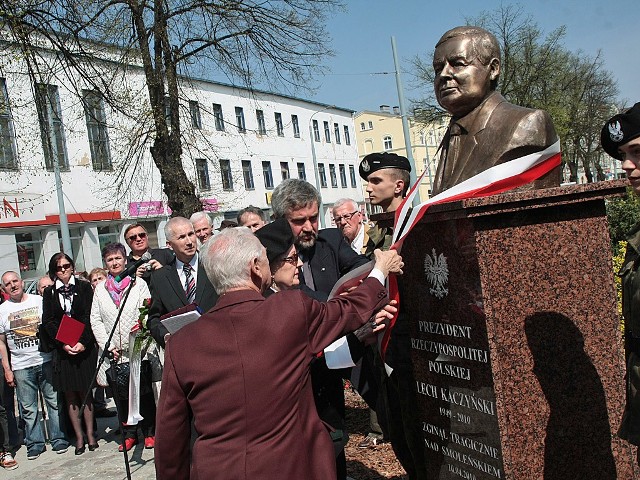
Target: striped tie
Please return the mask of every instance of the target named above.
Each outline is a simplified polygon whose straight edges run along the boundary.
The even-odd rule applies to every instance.
[[[187,303],[193,303],[195,299],[196,287],[195,280],[192,274],[192,268],[190,264],[184,263],[183,269],[185,276],[185,294],[187,298]]]

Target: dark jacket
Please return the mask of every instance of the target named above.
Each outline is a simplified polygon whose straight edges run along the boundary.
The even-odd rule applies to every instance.
[[[160,346],[165,347],[164,337],[168,332],[160,320],[161,316],[187,305],[188,301],[176,269],[176,261],[175,256],[171,262],[160,269],[151,272],[150,288],[152,299],[147,325],[153,337]],[[198,261],[198,269],[195,302],[204,313],[210,310],[216,303],[218,296],[208,278],[205,272],[201,261]]]

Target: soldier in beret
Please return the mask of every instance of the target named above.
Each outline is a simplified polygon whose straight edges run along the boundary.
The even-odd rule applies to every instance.
[[[397,458],[407,473],[410,480],[426,480],[426,470],[423,444],[417,416],[417,406],[414,396],[415,386],[410,356],[410,340],[407,314],[401,310],[392,331],[384,362],[394,369],[388,377],[376,348],[373,356],[379,380],[379,397],[376,411],[379,423],[390,441]],[[368,182],[366,189],[372,205],[379,205],[384,211],[369,218],[375,223],[370,229],[365,255],[371,255],[376,248],[388,251],[392,242],[395,212],[399,207],[410,187],[410,177],[411,167],[407,158],[393,153],[371,153],[364,157],[360,164],[359,171],[361,177]],[[373,417],[369,423],[372,430],[375,425]],[[365,363],[362,371],[366,371]]]
[[[369,239],[365,247],[365,255],[370,257],[375,249],[388,250],[391,244],[395,211],[400,205],[410,186],[410,177],[411,167],[407,158],[393,153],[383,152],[385,153],[373,153],[364,157],[359,166],[359,174],[367,183],[366,190],[372,205],[379,205],[384,213],[371,215],[371,219],[374,225],[369,231]]]
[[[627,235],[627,249],[625,259],[619,274],[622,281],[622,293],[623,313],[625,320],[625,353],[627,369],[627,403],[618,435],[635,446],[640,446],[640,293],[640,222]],[[640,103],[636,103],[632,108],[625,112],[614,116],[603,127],[601,133],[601,144],[606,153],[620,161],[635,194],[640,196]],[[640,465],[640,455],[637,460]]]

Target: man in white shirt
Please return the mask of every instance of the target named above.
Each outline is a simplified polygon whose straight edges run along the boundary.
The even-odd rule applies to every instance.
[[[150,286],[152,300],[147,325],[154,339],[164,348],[168,331],[161,322],[160,317],[189,304],[196,303],[204,313],[210,309],[216,302],[218,297],[206,275],[198,257],[197,240],[193,225],[190,220],[183,217],[172,217],[165,226],[165,234],[168,246],[175,254],[174,259],[163,268],[152,271]]]
[[[38,390],[42,393],[48,412],[48,433],[53,450],[57,453],[65,453],[69,445],[60,428],[60,420],[56,393],[52,386],[53,370],[50,353],[39,352],[37,333],[42,318],[42,298],[37,295],[29,295],[24,292],[24,283],[16,272],[8,271],[1,276],[2,285],[9,296],[9,300],[0,305],[0,352],[5,379],[9,386],[15,386],[17,397],[25,424],[25,441],[27,448],[27,458],[31,460],[36,459],[45,449],[45,439],[38,408]],[[8,359],[8,349],[11,353],[11,364]]]
[[[337,228],[339,229],[350,244],[351,248],[358,254],[364,253],[364,246],[366,242],[367,235],[364,223],[364,217],[356,201],[348,198],[344,198],[335,202],[332,209],[333,218]]]

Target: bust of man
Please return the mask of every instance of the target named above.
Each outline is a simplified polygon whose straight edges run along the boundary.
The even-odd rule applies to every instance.
[[[434,182],[433,193],[437,194],[489,168],[525,155],[541,151],[556,142],[558,138],[549,115],[545,111],[526,108],[511,104],[496,91],[501,68],[499,43],[493,34],[479,27],[464,26],[455,28],[445,33],[437,43],[433,59],[435,96],[438,102],[452,117],[449,127],[441,145],[441,154]],[[560,167],[532,183],[529,188],[545,188],[560,185]]]

